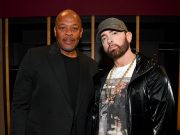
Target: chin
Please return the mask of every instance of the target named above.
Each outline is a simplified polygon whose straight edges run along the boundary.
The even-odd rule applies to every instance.
[[[75,48],[65,48],[64,51],[71,52],[75,50]]]

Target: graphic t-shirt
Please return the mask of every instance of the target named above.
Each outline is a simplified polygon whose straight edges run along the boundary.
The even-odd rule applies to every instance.
[[[126,65],[125,66],[116,68],[109,72],[108,76],[104,85],[102,89],[101,90],[101,94],[99,106],[99,130],[99,134],[97,135],[128,135],[127,132],[127,127],[126,123],[127,123],[125,108],[126,93],[127,87],[129,83],[136,64],[136,61],[134,61],[133,64],[125,75],[121,81],[121,79],[123,75],[127,70],[130,64]],[[112,98],[107,98],[109,97],[114,97]]]

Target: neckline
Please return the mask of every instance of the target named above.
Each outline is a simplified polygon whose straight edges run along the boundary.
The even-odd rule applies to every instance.
[[[114,71],[117,67],[114,65],[112,69],[111,69],[107,79],[105,80],[107,80],[106,85],[107,83],[106,90],[106,94],[108,101],[113,101],[116,96],[118,93],[117,87],[122,81],[125,77],[127,73],[128,73],[136,59],[136,55],[135,57],[130,64],[125,65],[125,66],[129,66],[128,67],[123,74],[121,78],[117,84],[114,89],[114,93],[115,94],[111,95],[111,88],[109,88],[110,86],[110,80],[112,79],[112,75]]]

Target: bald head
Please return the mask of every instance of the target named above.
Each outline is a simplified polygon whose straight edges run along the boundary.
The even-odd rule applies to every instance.
[[[77,19],[78,23],[79,22],[81,28],[82,26],[82,21],[79,15],[74,11],[70,9],[65,9],[67,10],[64,10],[59,13],[58,14],[55,21],[55,25],[57,25],[57,23],[61,21],[64,17],[71,17],[75,19]]]
[[[54,34],[57,40],[57,42],[60,48],[61,53],[69,57],[77,57],[76,48],[79,43],[80,38],[81,39],[83,32],[82,24],[80,16],[74,11],[69,9],[65,9],[67,10],[64,10],[58,14],[55,21]]]

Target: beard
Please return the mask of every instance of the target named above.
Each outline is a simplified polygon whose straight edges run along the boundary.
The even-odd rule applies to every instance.
[[[113,49],[111,51],[109,46],[107,52],[107,53],[109,56],[110,57],[113,59],[117,59],[121,57],[126,53],[129,48],[129,44],[126,38],[124,42],[122,45],[122,46],[117,45],[113,45],[116,46],[116,49]]]

